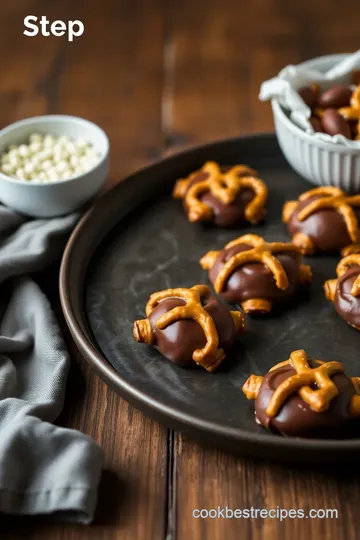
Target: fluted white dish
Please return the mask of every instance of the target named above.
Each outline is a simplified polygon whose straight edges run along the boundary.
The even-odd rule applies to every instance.
[[[287,113],[281,106],[277,99],[272,99],[272,107],[276,134],[280,147],[286,159],[292,168],[311,183],[320,186],[336,186],[350,193],[360,193],[360,149],[348,147],[330,142],[322,141],[307,133],[291,121]],[[324,72],[348,56],[346,53],[315,58],[301,64],[302,66]]]

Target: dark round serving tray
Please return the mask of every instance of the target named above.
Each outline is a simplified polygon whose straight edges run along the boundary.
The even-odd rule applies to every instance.
[[[289,461],[330,461],[356,459],[360,456],[360,439],[338,440],[312,440],[283,438],[269,433],[254,424],[253,403],[247,401],[241,390],[242,385],[250,373],[262,374],[272,365],[288,358],[291,350],[304,348],[312,358],[342,361],[350,375],[360,375],[359,349],[360,335],[339,318],[324,297],[323,284],[325,280],[335,276],[336,257],[323,256],[308,259],[314,271],[310,293],[290,309],[281,314],[255,319],[248,318],[248,330],[218,372],[211,374],[201,369],[187,370],[173,366],[148,346],[135,343],[132,336],[133,320],[143,317],[146,301],[152,292],[171,287],[184,287],[207,281],[207,276],[198,263],[201,256],[210,249],[218,249],[231,239],[251,231],[272,241],[289,239],[281,220],[281,211],[284,200],[293,199],[311,186],[288,167],[273,135],[259,135],[221,141],[195,148],[163,160],[135,173],[104,195],[82,219],[69,240],[61,266],[60,291],[64,314],[77,346],[90,364],[111,387],[138,408],[171,428],[185,430],[203,441],[241,454]],[[270,194],[267,219],[263,225],[224,231],[201,225],[188,223],[180,202],[172,199],[170,193],[175,180],[202,165],[207,160],[216,160],[223,164],[245,163],[257,169],[268,185]]]

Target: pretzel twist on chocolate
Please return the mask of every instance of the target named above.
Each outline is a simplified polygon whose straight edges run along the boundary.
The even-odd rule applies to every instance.
[[[332,399],[338,395],[338,389],[330,377],[336,373],[343,373],[344,367],[338,362],[333,362],[321,363],[316,361],[320,366],[316,368],[311,368],[308,363],[306,354],[304,350],[299,350],[291,353],[290,358],[290,363],[297,373],[281,383],[274,392],[267,407],[266,412],[270,417],[276,416],[282,406],[288,397],[297,391],[300,396],[314,411],[319,412],[327,410],[330,405]],[[310,386],[315,384],[318,388],[314,391]]]
[[[300,260],[300,250],[294,244],[279,242],[267,243],[264,239],[256,235],[251,234],[247,234],[232,241],[225,246],[225,250],[240,244],[249,244],[253,248],[235,254],[223,265],[218,274],[214,283],[215,290],[218,294],[222,292],[226,283],[235,269],[248,263],[257,262],[263,263],[273,274],[278,288],[284,290],[288,289],[288,280],[287,275],[282,265],[273,255],[277,253],[294,252]],[[210,263],[210,259],[214,260],[219,252],[210,252],[199,261],[205,269]]]
[[[355,136],[355,140],[360,140],[360,85],[357,85],[350,99],[350,106],[346,106],[338,108],[337,111],[345,120],[357,121],[357,135]],[[314,115],[321,119],[324,115],[325,109],[318,107],[314,109]]]
[[[184,198],[186,207],[188,211],[189,220],[192,222],[211,219],[213,211],[207,204],[201,201],[201,195],[207,192],[209,192],[224,204],[229,205],[234,201],[241,190],[247,188],[253,190],[254,194],[254,198],[246,205],[245,212],[245,218],[252,223],[257,223],[262,216],[262,211],[267,199],[268,192],[266,186],[260,179],[255,176],[256,171],[244,165],[237,165],[225,172],[222,172],[220,167],[216,162],[208,161],[200,170],[190,174],[188,178],[179,180],[176,183],[173,192],[174,198]],[[201,173],[207,173],[208,177],[192,185],[190,184],[196,176]]]
[[[146,306],[146,315],[149,316],[155,307],[163,300],[167,298],[179,298],[187,303],[183,306],[179,306],[172,309],[163,315],[157,320],[156,325],[159,329],[163,329],[173,323],[182,319],[192,319],[198,323],[203,329],[206,339],[206,345],[201,349],[195,350],[193,354],[193,358],[196,363],[201,365],[209,371],[213,371],[224,358],[224,351],[218,348],[219,342],[218,333],[214,322],[212,318],[202,305],[201,298],[207,298],[210,294],[210,289],[205,285],[196,285],[190,289],[183,288],[169,289],[152,294]],[[240,322],[233,319],[235,325]]]
[[[360,84],[354,90],[350,100],[350,107],[342,107],[338,109],[339,114],[340,114],[347,120],[351,120],[358,121],[357,128],[357,134],[354,140],[360,140]]]
[[[360,195],[348,196],[340,189],[336,187],[320,187],[309,191],[303,194],[299,197],[299,201],[305,201],[314,196],[320,195],[320,198],[309,202],[307,206],[301,209],[297,216],[298,221],[304,221],[311,215],[317,211],[323,209],[334,209],[340,213],[344,220],[347,230],[352,242],[356,242],[360,241],[360,236],[357,218],[352,207],[360,207]],[[287,212],[283,212],[283,218],[287,222],[290,217]]]
[[[354,254],[349,255],[345,257],[339,262],[337,266],[336,271],[338,278],[342,277],[348,270],[352,266],[356,265],[360,266],[360,254]],[[358,276],[355,280],[352,286],[351,290],[351,294],[356,297],[360,296],[360,271]]]

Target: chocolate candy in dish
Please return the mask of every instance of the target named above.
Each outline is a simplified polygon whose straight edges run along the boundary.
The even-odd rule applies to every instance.
[[[317,104],[315,105],[322,109],[333,108],[337,109],[341,107],[349,106],[351,98],[353,94],[353,89],[351,85],[345,84],[337,84],[324,91],[318,96]]]
[[[360,85],[356,86],[343,84],[341,85],[335,85],[321,93],[318,97],[316,106],[310,106],[312,110],[312,118],[318,118],[322,131],[332,136],[337,135],[342,135],[348,139],[360,140]],[[309,121],[313,127],[313,121]],[[314,129],[314,131],[319,131],[319,129]],[[317,128],[317,123],[314,128]]]
[[[303,254],[311,255],[317,252],[339,252],[347,246],[360,242],[359,224],[360,214],[360,195],[348,196],[338,187],[320,187],[303,193],[297,201],[287,201],[283,208],[283,220],[286,224],[289,232],[292,237],[292,243],[299,247]]]
[[[220,228],[228,228],[247,222],[255,224],[263,220],[265,213],[268,191],[264,182],[258,178],[254,170],[245,165],[236,165],[232,167],[222,167],[214,162],[207,162],[202,168],[189,175],[187,178],[178,180],[175,185],[173,192],[174,198],[182,199],[186,213],[190,222],[209,222]]]
[[[255,314],[262,314],[269,313],[275,306],[279,306],[292,301],[300,289],[311,281],[311,270],[309,266],[302,264],[300,249],[293,244],[281,242],[269,243],[257,235],[249,234],[240,237],[229,243],[221,251],[209,251],[200,261],[201,266],[209,272],[209,277],[216,292],[229,302],[241,306],[246,313]]]
[[[238,311],[229,311],[228,308],[211,295],[210,289],[205,285],[196,285],[190,289],[184,288],[169,289],[152,294],[146,306],[146,319],[135,321],[133,332],[134,337],[137,342],[152,345],[161,352],[163,356],[178,366],[187,367],[201,366],[211,373],[222,363],[238,336],[244,329],[244,316]]]
[[[325,295],[327,299],[333,303],[336,311],[348,324],[360,331],[360,245],[355,245],[343,251],[344,256],[340,261],[336,268],[337,279],[327,280],[324,285]]]
[[[303,87],[298,90],[298,92],[300,96],[308,107],[312,109],[316,108],[318,106],[318,102],[320,91],[320,86],[314,83],[313,84],[306,86]]]
[[[360,425],[360,377],[351,378],[344,373],[344,366],[339,362],[335,361],[325,362],[318,360],[308,360],[305,350],[296,350],[291,353],[290,359],[275,365],[263,376],[251,375],[245,383],[242,390],[248,399],[255,401],[255,421],[273,433],[290,437],[319,438],[339,438],[352,437],[358,433]]]

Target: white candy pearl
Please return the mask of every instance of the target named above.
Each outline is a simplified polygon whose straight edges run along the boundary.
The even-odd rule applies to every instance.
[[[29,161],[30,162],[26,162],[24,166],[24,170],[25,174],[30,176],[32,175],[34,171],[34,168],[33,164]]]
[[[43,148],[43,144],[42,146],[41,142],[34,142],[30,144],[29,149],[31,154],[33,155],[38,154]]]
[[[16,177],[20,179],[25,179],[25,174],[24,169],[20,168],[18,168],[15,173]]]
[[[89,145],[88,144],[86,140],[82,138],[80,138],[74,141],[76,142],[74,143],[79,149],[83,149],[88,148]]]
[[[1,169],[4,174],[9,175],[13,174],[15,169],[14,170],[14,166],[10,164],[6,164],[2,165]]]
[[[41,144],[43,141],[43,137],[41,134],[37,133],[34,133],[29,136],[29,140],[30,144]]]
[[[18,149],[16,148],[14,148],[10,150],[8,154],[9,159],[12,160],[14,158],[18,158],[19,154],[18,153]]]
[[[56,166],[55,170],[59,172],[59,173],[63,173],[67,171],[68,169],[68,165],[66,161],[60,161]]]
[[[78,156],[74,155],[70,157],[69,162],[71,166],[71,167],[75,168],[79,166],[80,162],[80,160]]]
[[[47,160],[45,161],[41,164],[41,168],[45,171],[46,171],[52,168],[53,166],[53,164],[51,160]]]
[[[58,173],[55,167],[51,166],[45,172],[48,177],[52,179],[57,179],[58,177]]]
[[[53,148],[53,147],[55,143],[55,138],[51,135],[45,135],[43,143],[45,148]]]
[[[47,180],[47,176],[46,173],[42,172],[40,172],[34,179],[34,180],[37,179],[39,181],[43,182]]]
[[[24,158],[29,156],[30,153],[29,148],[29,147],[23,144],[24,145],[20,145],[18,149],[18,155]]]
[[[62,173],[61,174],[61,178],[65,180],[66,180],[74,176],[74,173],[69,169],[68,169]]]
[[[14,168],[14,169],[18,168],[21,164],[21,160],[19,156],[16,154],[17,155],[12,154],[14,155],[9,156],[9,162]]]
[[[68,154],[73,155],[77,153],[76,148],[76,147],[73,142],[69,142],[65,147]]]

